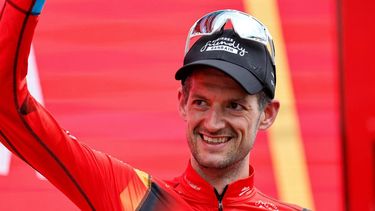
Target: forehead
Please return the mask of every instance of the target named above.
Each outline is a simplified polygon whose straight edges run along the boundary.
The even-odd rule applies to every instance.
[[[224,91],[234,91],[239,93],[240,94],[244,95],[248,95],[247,93],[238,82],[237,82],[230,76],[217,69],[209,67],[204,67],[195,69],[190,76],[191,84],[191,88],[196,88],[204,86],[205,88],[220,89]]]

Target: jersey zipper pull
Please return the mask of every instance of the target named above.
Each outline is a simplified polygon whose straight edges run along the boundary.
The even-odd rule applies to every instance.
[[[224,197],[224,195],[227,189],[228,185],[226,185],[222,193],[223,194],[219,194],[215,188],[214,189],[215,194],[218,200],[218,211],[223,211],[223,207],[224,209],[222,201]]]

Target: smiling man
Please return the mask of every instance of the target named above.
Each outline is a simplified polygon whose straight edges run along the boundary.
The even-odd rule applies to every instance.
[[[245,178],[249,176],[249,159],[250,151],[253,147],[256,135],[259,129],[265,129],[269,127],[276,116],[279,105],[277,101],[269,102],[266,109],[259,105],[257,95],[250,95],[244,91],[242,87],[227,75],[215,69],[206,67],[200,67],[192,73],[188,81],[190,88],[189,93],[181,93],[180,98],[181,104],[180,111],[188,126],[187,131],[187,139],[192,154],[191,163],[194,169],[206,180],[215,187],[218,192],[222,193],[225,186],[239,179]]]
[[[223,19],[222,16],[230,16],[233,26],[239,22],[246,22],[249,26],[259,28],[264,26],[259,22],[245,14],[229,10],[209,14],[196,22],[189,34],[183,67],[177,71],[175,78],[182,81],[182,87],[179,92],[180,113],[187,124],[187,139],[191,153],[191,167],[201,177],[213,187],[216,197],[220,199],[240,193],[248,187],[255,192],[252,179],[254,171],[249,162],[250,152],[254,145],[258,130],[265,130],[271,126],[277,115],[280,104],[274,97],[276,78],[272,48],[256,40],[257,36],[263,36],[267,39],[265,44],[274,45],[265,27],[259,32],[250,31],[242,39],[235,30],[242,30],[237,28],[231,29],[224,29],[227,19]],[[272,209],[280,209],[280,205],[273,201],[258,198],[252,203]],[[188,46],[190,42],[189,38],[193,38],[195,34],[201,36],[191,48]],[[207,31],[207,26],[212,27]]]
[[[275,200],[261,193],[253,184],[254,171],[249,162],[250,152],[253,147],[257,132],[271,126],[278,112],[279,104],[274,98],[276,78],[274,60],[274,52],[272,40],[264,26],[251,16],[237,11],[227,10],[211,13],[196,22],[190,30],[183,67],[177,71],[175,78],[182,81],[182,86],[178,93],[180,114],[187,124],[187,139],[192,155],[185,172],[171,181],[164,181],[150,175],[104,153],[96,151],[85,145],[60,127],[54,118],[29,93],[26,82],[27,60],[34,31],[44,0],[7,0],[0,14],[0,140],[7,148],[45,176],[82,210],[220,210],[269,210],[280,211],[303,210],[302,208]],[[232,22],[234,28],[224,30],[224,26],[228,21]],[[190,39],[198,35],[199,39],[190,47]]]

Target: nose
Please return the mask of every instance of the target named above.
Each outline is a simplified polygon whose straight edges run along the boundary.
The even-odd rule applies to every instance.
[[[207,112],[204,121],[204,126],[207,131],[213,133],[225,128],[225,123],[223,111],[222,112],[220,108],[211,107]]]

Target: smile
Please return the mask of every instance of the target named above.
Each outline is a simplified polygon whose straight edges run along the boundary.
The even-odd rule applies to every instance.
[[[228,137],[211,137],[201,134],[202,140],[207,143],[210,144],[219,144],[224,143],[229,141],[231,139]]]

